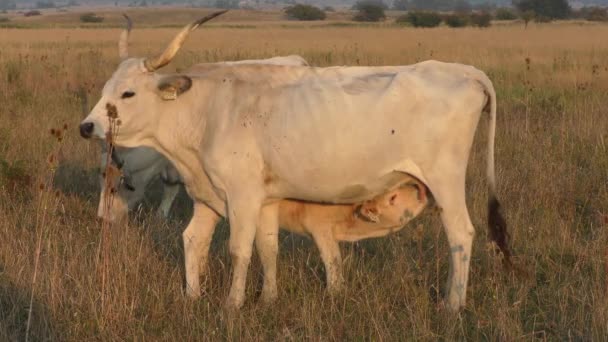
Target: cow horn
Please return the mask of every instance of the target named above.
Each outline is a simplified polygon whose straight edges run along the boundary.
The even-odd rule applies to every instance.
[[[165,50],[160,56],[145,60],[144,63],[145,68],[150,72],[152,72],[168,64],[174,57],[183,44],[189,33],[197,28],[202,24],[214,18],[227,12],[229,10],[224,10],[222,11],[216,12],[206,16],[186,26],[178,33]]]
[[[127,25],[126,27],[121,33],[118,46],[119,50],[119,55],[122,60],[124,60],[128,58],[128,41],[130,32],[132,28],[132,21],[130,17],[125,14],[123,14],[123,15],[127,21]]]

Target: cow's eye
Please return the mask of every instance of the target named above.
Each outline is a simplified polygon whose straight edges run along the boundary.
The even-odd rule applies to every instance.
[[[130,98],[136,95],[135,94],[135,93],[131,91],[127,91],[123,92],[123,93],[121,97],[123,99]]]

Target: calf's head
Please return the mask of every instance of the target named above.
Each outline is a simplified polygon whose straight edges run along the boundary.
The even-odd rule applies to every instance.
[[[417,181],[413,181],[402,185],[398,188],[364,202],[358,209],[359,216],[371,222],[373,222],[381,226],[403,226],[416,216],[426,207],[428,200],[425,185]]]
[[[167,47],[163,53],[156,57],[150,58],[129,58],[127,48],[127,42],[132,23],[128,20],[128,24],[119,41],[119,53],[122,61],[112,76],[105,84],[99,101],[85,119],[80,123],[80,133],[82,137],[105,139],[109,137],[118,145],[130,147],[140,146],[149,136],[158,123],[159,109],[164,101],[174,100],[180,95],[188,91],[193,83],[187,76],[162,76],[154,72],[169,63],[174,57],[184,42],[189,33],[205,22],[227,12],[221,11],[209,15],[188,25],[181,30]]]

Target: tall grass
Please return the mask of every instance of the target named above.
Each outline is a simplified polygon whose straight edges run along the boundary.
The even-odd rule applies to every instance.
[[[530,270],[531,278],[523,281],[502,273],[499,259],[487,243],[485,228],[487,194],[485,180],[486,118],[482,118],[470,160],[467,184],[468,205],[476,231],[467,308],[454,317],[437,308],[436,300],[447,277],[448,249],[438,216],[428,211],[403,231],[390,237],[343,245],[347,291],[334,299],[326,295],[322,263],[312,241],[283,233],[279,263],[279,302],[269,307],[255,301],[261,289],[261,266],[256,262],[251,266],[245,306],[239,316],[229,318],[221,309],[229,285],[230,263],[226,243],[226,222],[216,228],[204,298],[194,302],[183,296],[184,278],[181,233],[191,213],[190,202],[182,193],[171,221],[158,222],[150,210],[158,203],[158,189],[151,189],[151,197],[129,222],[106,229],[107,267],[103,268],[100,250],[103,229],[97,219],[99,145],[80,139],[76,128],[82,117],[78,92],[83,86],[94,101],[117,64],[117,29],[4,30],[0,38],[0,270],[0,340],[92,340],[154,339],[159,340],[272,339],[343,339],[406,340],[467,339],[480,340],[551,339],[603,340],[607,333],[608,201],[608,167],[607,134],[608,42],[597,39],[608,34],[607,26],[584,27],[560,24],[535,27],[496,27],[488,29],[436,30],[342,27],[299,30],[277,28],[200,30],[194,33],[167,72],[199,62],[264,57],[298,52],[316,66],[407,64],[431,58],[472,64],[487,72],[497,88],[499,105],[496,150],[498,184],[518,263]],[[172,29],[134,29],[131,52],[141,55],[157,53],[176,31]],[[48,130],[62,126],[62,142]]]

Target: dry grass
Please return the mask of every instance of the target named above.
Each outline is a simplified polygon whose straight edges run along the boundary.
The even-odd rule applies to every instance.
[[[205,281],[206,295],[195,303],[182,296],[184,279],[181,234],[192,210],[185,196],[180,197],[174,220],[165,223],[154,220],[149,209],[158,202],[156,191],[141,213],[126,225],[114,226],[108,237],[108,270],[101,269],[101,225],[94,219],[98,196],[97,172],[99,147],[80,138],[76,130],[82,115],[76,90],[84,85],[94,98],[117,65],[117,29],[2,30],[0,44],[0,340],[23,340],[31,308],[30,340],[91,340],[158,339],[162,340],[273,339],[474,340],[551,339],[603,340],[607,334],[608,202],[608,116],[608,50],[608,27],[559,24],[530,27],[497,27],[486,30],[468,29],[326,28],[290,29],[281,27],[250,29],[213,28],[196,31],[174,64],[180,69],[196,62],[265,57],[298,52],[314,65],[405,64],[431,58],[472,64],[486,71],[495,83],[499,98],[497,157],[499,190],[518,259],[533,275],[528,281],[501,274],[500,261],[488,250],[485,228],[485,117],[482,121],[469,165],[468,194],[469,210],[477,229],[467,307],[458,317],[436,310],[437,289],[443,287],[447,274],[448,251],[439,218],[428,212],[402,232],[388,238],[343,245],[348,291],[338,298],[329,298],[324,291],[322,263],[313,244],[305,239],[282,234],[279,267],[279,302],[267,308],[255,302],[261,287],[261,267],[256,261],[251,267],[247,303],[239,316],[229,319],[220,308],[228,292],[230,262],[226,248],[227,226],[219,225],[211,252],[210,277]],[[134,30],[132,50],[140,54],[156,53],[175,32],[172,28]],[[61,141],[48,130],[59,127],[63,134]]]

